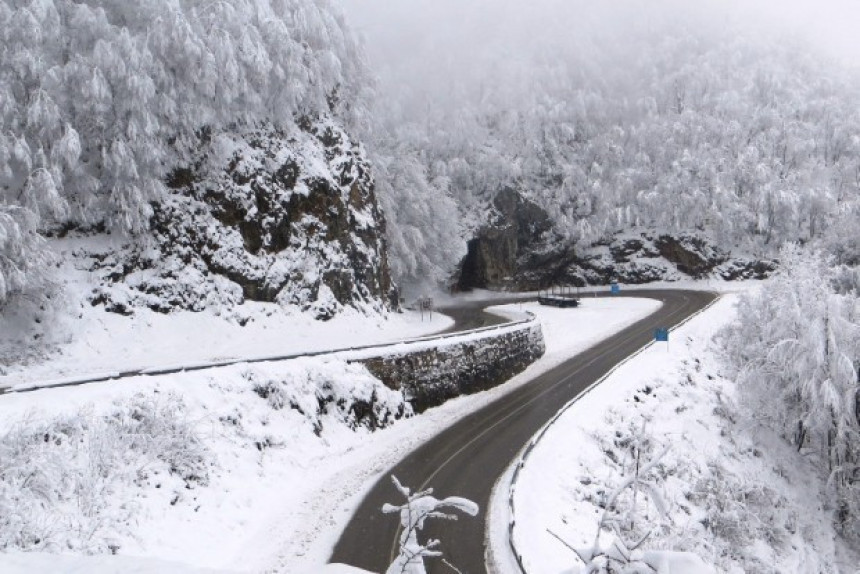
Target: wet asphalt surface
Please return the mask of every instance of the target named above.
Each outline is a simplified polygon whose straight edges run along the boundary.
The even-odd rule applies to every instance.
[[[617,364],[652,340],[656,327],[673,327],[714,300],[716,295],[708,292],[672,290],[639,290],[624,292],[624,297],[644,297],[662,300],[664,305],[657,311],[474,413],[459,420],[408,455],[382,476],[359,506],[337,544],[330,561],[349,564],[375,572],[385,572],[397,550],[398,522],[396,515],[383,515],[379,510],[385,502],[399,502],[399,496],[388,477],[394,473],[402,483],[415,489],[433,487],[437,498],[463,496],[481,505],[477,518],[464,517],[457,521],[429,521],[419,540],[439,538],[445,558],[464,574],[481,574],[487,572],[485,561],[486,512],[493,486],[531,437],[566,404],[603,376]],[[505,320],[483,312],[486,302],[475,302],[441,310],[455,318],[457,329],[486,326],[488,322]],[[450,574],[454,571],[438,559],[427,559],[428,574]],[[575,317],[576,307],[568,311]],[[503,303],[493,299],[492,305]]]

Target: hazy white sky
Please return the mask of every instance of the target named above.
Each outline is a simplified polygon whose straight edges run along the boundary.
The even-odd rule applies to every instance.
[[[509,45],[514,52],[524,43],[539,40],[545,23],[576,29],[584,20],[591,26],[611,28],[616,22],[647,21],[649,16],[670,14],[676,11],[699,12],[711,21],[723,18],[742,19],[753,27],[803,36],[836,56],[851,62],[860,60],[860,0],[528,0],[340,0],[351,24],[366,38],[370,54],[376,66],[394,63],[419,53],[426,57],[427,49],[441,57],[478,48],[487,34],[511,34]],[[526,34],[516,33],[517,27]],[[423,62],[412,62],[418,67]]]
[[[407,117],[424,117],[430,109],[456,109],[466,105],[481,105],[487,95],[503,101],[531,96],[525,86],[535,78],[535,64],[568,66],[558,77],[587,65],[608,67],[614,77],[625,76],[625,66],[639,55],[636,38],[670,37],[680,28],[714,42],[723,42],[726,27],[740,28],[753,37],[772,42],[801,39],[860,70],[860,0],[340,0],[350,25],[364,38],[373,73],[380,79],[381,96],[388,108]],[[599,68],[588,77],[602,77]]]

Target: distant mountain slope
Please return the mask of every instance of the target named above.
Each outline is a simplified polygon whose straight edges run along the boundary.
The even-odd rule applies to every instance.
[[[397,201],[388,200],[400,237],[392,242],[394,267],[415,280],[427,268],[455,270],[463,255],[463,245],[498,219],[497,196],[511,188],[548,215],[555,248],[580,252],[637,227],[675,235],[698,234],[725,252],[762,257],[774,256],[782,242],[843,244],[860,220],[860,117],[856,104],[860,95],[856,75],[828,57],[794,31],[749,15],[732,2],[623,1],[609,5],[585,1],[520,3],[500,0],[491,11],[479,2],[418,2],[407,9],[379,1],[368,3],[353,15],[365,25],[375,68],[382,71],[376,114],[381,126],[378,139],[368,143],[375,153],[392,158],[390,173],[401,162],[443,201],[432,203],[409,187],[391,186]],[[443,225],[462,245],[443,253],[425,251],[433,260],[409,265],[427,233],[438,234]],[[417,204],[430,216],[415,218]],[[445,202],[457,205],[454,214]]]

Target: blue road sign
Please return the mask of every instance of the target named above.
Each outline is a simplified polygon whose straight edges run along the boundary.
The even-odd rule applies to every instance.
[[[620,293],[620,285],[616,283],[612,283],[610,287],[611,291],[612,294],[616,294]]]
[[[656,328],[655,331],[655,341],[660,342],[668,342],[669,338],[669,328]]]

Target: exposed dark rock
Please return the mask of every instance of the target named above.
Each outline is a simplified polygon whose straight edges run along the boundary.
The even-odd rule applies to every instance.
[[[519,270],[516,276],[516,280],[506,287],[507,290],[536,290],[562,284],[581,286],[586,285],[586,280],[576,273],[578,258],[572,245],[559,239],[554,246],[545,247],[523,255],[519,260]]]
[[[180,189],[184,187],[188,187],[194,184],[196,175],[193,169],[185,167],[175,169],[168,174],[165,182],[168,187],[172,189]]]
[[[738,271],[736,278],[761,278],[774,269],[769,262],[755,262],[732,258],[705,238],[691,233],[659,234],[643,231],[635,235],[622,235],[610,241],[596,244],[581,253],[570,274],[576,279],[584,278],[588,284],[605,284],[616,281],[628,284],[640,284],[658,281],[671,281],[686,278],[702,278],[712,275],[728,278],[726,270],[732,268],[732,262],[737,261],[739,266],[749,271]],[[753,274],[751,266],[761,270],[762,274]]]
[[[764,278],[776,268],[773,262],[732,258],[705,237],[692,233],[659,234],[648,231],[621,235],[577,251],[554,232],[549,217],[534,203],[525,198],[516,189],[506,188],[494,198],[492,223],[479,230],[475,237],[468,242],[468,252],[462,262],[455,285],[456,289],[486,288],[498,290],[535,290],[561,284],[578,286],[607,284],[615,281],[632,284],[706,277],[715,274],[725,279]]]
[[[652,249],[650,244],[646,244],[642,239],[627,239],[615,242],[609,244],[609,249],[614,261],[618,263],[628,263],[631,256],[649,257],[650,258],[657,257],[661,254]]]
[[[778,262],[770,260],[753,260],[742,258],[737,258],[729,261],[718,267],[717,272],[722,279],[729,281],[735,280],[756,279],[764,279],[768,277],[777,270]]]
[[[682,234],[675,236],[663,234],[653,241],[661,256],[676,266],[679,271],[694,278],[700,278],[713,271],[716,266],[726,261],[728,257],[718,249],[699,237],[687,234]]]
[[[498,288],[502,286],[518,286],[523,279],[518,276],[523,266],[522,259],[531,257],[545,247],[551,235],[552,224],[547,214],[538,206],[513,188],[505,188],[496,195],[493,204],[495,215],[493,223],[481,229],[476,237],[468,242],[467,254],[461,264],[456,286],[457,290],[468,290],[474,288]]]
[[[474,288],[488,288],[501,284],[512,277],[517,269],[517,253],[518,243],[514,226],[507,226],[502,228],[493,227],[482,230],[479,236],[467,242],[467,254],[462,262],[459,280],[457,286],[459,290],[468,290]]]
[[[176,309],[198,310],[216,301],[230,306],[246,300],[276,302],[312,310],[320,318],[330,318],[345,306],[383,308],[397,301],[390,277],[385,244],[385,222],[376,200],[370,167],[362,147],[331,120],[307,117],[299,120],[300,129],[287,133],[268,126],[241,133],[207,133],[198,142],[187,163],[173,170],[165,181],[172,192],[154,206],[151,224],[156,245],[154,250],[136,252],[127,257],[135,263],[107,275],[112,282],[121,281],[127,289],[121,296],[106,288],[99,297],[118,299],[129,305],[145,305],[161,312]]]

